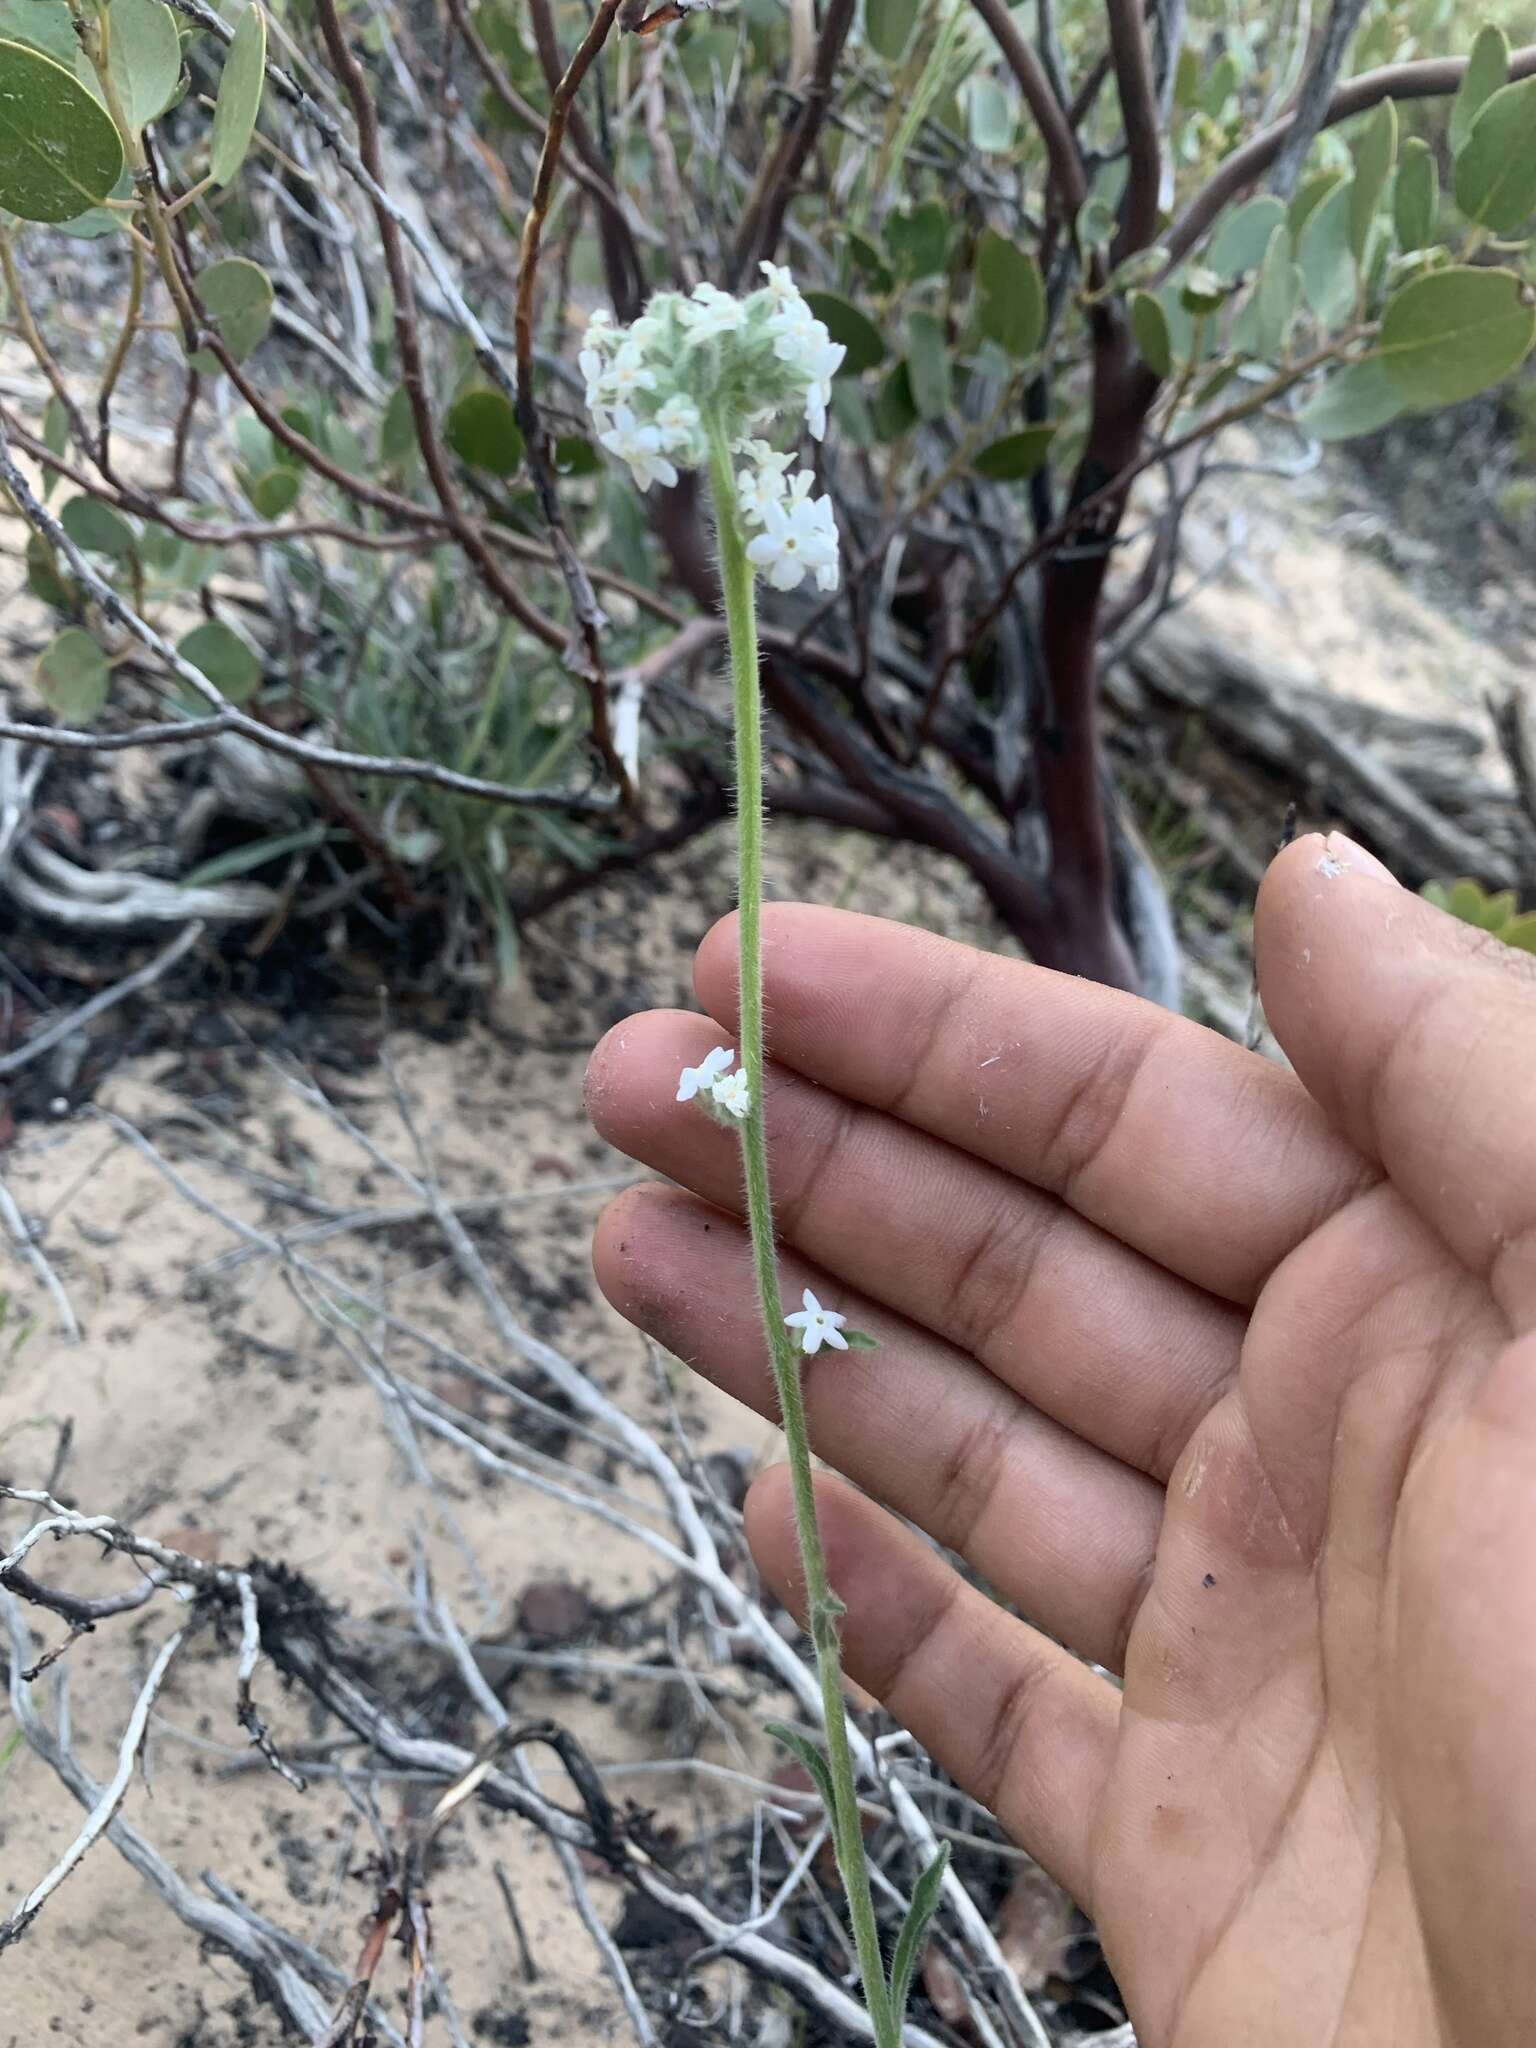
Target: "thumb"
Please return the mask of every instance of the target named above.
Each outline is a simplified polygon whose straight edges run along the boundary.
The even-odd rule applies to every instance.
[[[1260,892],[1255,933],[1259,986],[1271,1026],[1308,1091],[1361,1150],[1378,1161],[1410,1204],[1489,1287],[1516,1329],[1536,1326],[1536,975],[1536,960],[1444,914],[1396,884],[1381,864],[1339,834],[1300,839],[1274,860]]]

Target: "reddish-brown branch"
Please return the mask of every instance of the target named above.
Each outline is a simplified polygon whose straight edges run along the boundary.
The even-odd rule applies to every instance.
[[[1128,152],[1129,173],[1118,232],[1111,247],[1111,262],[1116,264],[1150,244],[1156,229],[1162,168],[1162,149],[1157,98],[1141,0],[1105,0],[1110,46]]]
[[[559,144],[568,132],[572,147],[594,176],[610,184],[610,174],[602,152],[574,100],[575,90],[608,33],[616,7],[610,11],[608,23],[593,41],[600,9],[569,68],[562,57],[548,0],[527,0],[527,10],[534,32],[535,45],[551,96],[549,123],[553,127],[566,78],[573,69],[577,75],[559,110]],[[645,295],[645,276],[634,242],[621,214],[603,213],[599,223],[606,281],[616,318],[626,323],[637,315]]]
[[[1022,93],[1041,136],[1065,213],[1074,217],[1087,195],[1087,182],[1077,141],[1038,57],[1017,26],[1005,0],[972,0],[972,5],[989,28]]]

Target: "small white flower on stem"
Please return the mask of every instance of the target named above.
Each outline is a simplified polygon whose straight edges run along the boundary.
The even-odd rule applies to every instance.
[[[640,424],[629,405],[620,403],[614,408],[612,427],[599,435],[601,444],[629,466],[637,487],[644,493],[654,481],[671,487],[677,483],[677,470],[662,452],[662,436],[657,426]]]
[[[710,1091],[713,1102],[722,1110],[738,1120],[745,1120],[750,1113],[751,1105],[750,1085],[745,1070],[740,1069],[714,1081]]]
[[[837,588],[838,542],[830,501],[824,497],[817,501],[800,493],[788,502],[769,503],[763,511],[763,531],[747,543],[748,560],[764,571],[771,586],[784,592],[796,588],[807,574],[814,575],[821,589]]]
[[[610,402],[627,399],[639,391],[655,389],[656,380],[641,349],[631,342],[624,345],[606,367],[602,380],[602,387]]]
[[[679,307],[679,317],[687,329],[690,343],[707,340],[717,336],[737,331],[742,326],[745,315],[742,302],[705,280],[696,286],[691,297]]]
[[[780,308],[792,301],[801,299],[798,288],[789,269],[763,259],[758,266],[765,279],[764,287],[775,307]]]
[[[763,523],[767,507],[781,502],[785,493],[785,472],[791,459],[788,455],[775,453],[762,442],[749,444],[763,453],[754,458],[754,467],[739,472],[737,479],[738,500],[742,516],[748,523],[759,526]]]
[[[823,1307],[812,1291],[807,1288],[802,1293],[803,1308],[784,1317],[787,1327],[800,1332],[800,1349],[807,1355],[815,1355],[824,1343],[837,1350],[846,1350],[850,1348],[842,1331],[847,1319],[844,1315]]]
[[[680,395],[675,395],[664,402],[656,413],[654,423],[661,436],[663,448],[670,452],[693,447],[700,423],[698,407]]]
[[[768,330],[774,337],[773,347],[775,356],[786,363],[799,364],[806,351],[815,344],[821,323],[816,319],[806,301],[796,292],[783,298],[768,320]]]
[[[816,321],[816,333],[799,358],[799,364],[811,380],[805,403],[805,418],[813,438],[821,441],[825,432],[828,406],[832,393],[832,379],[847,353],[845,345],[834,343],[824,325]]]
[[[731,1064],[735,1056],[734,1049],[722,1046],[712,1049],[697,1066],[683,1068],[680,1075],[676,1098],[678,1102],[689,1102],[703,1089],[712,1090],[719,1078]]]

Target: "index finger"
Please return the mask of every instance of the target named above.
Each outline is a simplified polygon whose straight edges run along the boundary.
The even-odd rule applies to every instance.
[[[807,906],[773,905],[763,915],[767,1042],[774,1059],[846,1097],[872,1105],[1018,1175],[1177,1274],[1227,1300],[1249,1305],[1281,1258],[1375,1173],[1289,1073],[1192,1022],[1125,993],[865,915]],[[736,926],[731,916],[708,933],[696,957],[695,982],[702,1004],[730,1031],[736,1020]]]

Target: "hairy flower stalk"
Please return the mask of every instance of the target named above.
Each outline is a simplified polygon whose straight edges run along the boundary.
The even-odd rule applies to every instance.
[[[866,2004],[878,2048],[899,2048],[902,2014],[923,1930],[937,1900],[943,1857],[920,1881],[888,1978],[873,1901],[845,1715],[838,1624],[843,1609],[830,1582],[816,1515],[811,1454],[801,1380],[801,1355],[871,1343],[807,1291],[802,1308],[786,1318],[780,1293],[765,1126],[763,984],[761,946],[764,835],[761,707],[755,601],[756,575],[785,592],[809,580],[821,591],[838,587],[838,539],[830,499],[813,495],[814,477],[762,436],[764,428],[790,413],[820,439],[842,350],[813,315],[786,270],[765,263],[766,287],[742,300],[702,283],[689,298],[660,294],[627,331],[595,315],[579,360],[601,444],[627,465],[638,489],[676,482],[678,466],[705,470],[713,502],[731,666],[736,756],[739,902],[739,1066],[732,1072],[733,1049],[719,1046],[679,1077],[678,1100],[701,1107],[739,1132],[756,1284],[789,1458],[795,1519],[826,1730],[827,1754],[800,1748],[823,1794],[848,1905]]]

